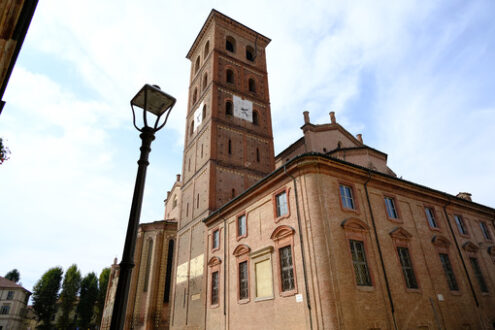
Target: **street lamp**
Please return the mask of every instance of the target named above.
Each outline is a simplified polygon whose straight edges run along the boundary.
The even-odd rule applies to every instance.
[[[151,143],[155,138],[155,133],[163,127],[167,121],[169,115],[176,101],[173,97],[165,93],[156,85],[145,84],[143,87],[130,102],[133,114],[133,123],[137,130],[141,132],[140,137],[142,141],[140,149],[141,153],[138,162],[138,168],[130,213],[122,259],[120,263],[120,270],[117,289],[115,297],[111,323],[111,330],[124,329],[127,301],[132,271],[134,265],[134,254],[138,227],[140,218],[147,166],[149,165],[148,157],[151,150]],[[143,122],[144,126],[140,129],[136,124],[136,119],[135,106],[142,109],[143,113]],[[147,112],[154,114],[156,118],[153,126],[148,126]],[[165,118],[162,124],[159,124],[161,116],[165,114]]]

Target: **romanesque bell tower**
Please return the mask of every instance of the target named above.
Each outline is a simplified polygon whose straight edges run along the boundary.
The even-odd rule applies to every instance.
[[[172,328],[203,328],[206,308],[205,253],[209,247],[205,234],[204,225],[201,220],[223,205],[243,192],[274,169],[274,150],[265,51],[270,39],[213,9],[186,56],[191,62],[191,68],[183,164],[182,198],[178,231],[178,240],[176,278],[172,316]]]

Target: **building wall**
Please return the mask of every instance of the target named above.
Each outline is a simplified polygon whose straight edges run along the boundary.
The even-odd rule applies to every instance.
[[[366,171],[320,156],[307,156],[300,160],[301,165],[289,164],[287,173],[297,178],[298,203],[302,232],[299,231],[293,181],[281,169],[253,191],[242,196],[236,205],[223,208],[208,221],[208,247],[209,285],[215,268],[220,274],[219,306],[207,306],[207,327],[235,329],[242,325],[277,329],[296,328],[310,328],[310,321],[315,329],[392,329],[395,323],[399,329],[462,329],[490,328],[495,320],[495,266],[493,214],[494,210],[375,172],[369,177]],[[293,259],[297,290],[285,296],[280,292],[279,261],[277,240],[269,239],[280,225],[293,229]],[[254,294],[256,287],[256,272],[253,265],[257,253],[261,249],[267,249],[273,271],[273,298],[258,302]],[[372,285],[357,285],[350,249],[350,240],[363,241]],[[250,297],[248,301],[238,301],[238,274],[236,248],[242,244],[248,247]],[[407,246],[418,285],[418,289],[407,289],[397,250],[398,246]],[[274,194],[281,189],[288,189],[290,215],[277,221],[274,211]],[[439,253],[448,254],[459,289],[450,291]],[[339,190],[340,183],[352,186],[356,209],[350,210],[343,207]],[[482,293],[469,260],[469,256],[477,258],[489,292]],[[248,236],[237,240],[235,221],[244,211],[248,218]],[[397,220],[387,217],[384,197],[393,197],[399,216]],[[462,216],[470,235],[460,236],[453,219],[454,214]],[[433,208],[439,228],[430,228],[426,219],[425,206]],[[211,237],[216,229],[221,231],[220,249],[211,251]],[[491,239],[485,239],[478,224],[483,220],[489,228]],[[370,211],[364,185],[368,180],[367,187],[371,207]],[[300,233],[302,237],[305,260],[303,266]],[[311,312],[305,304],[309,292]],[[387,282],[394,309],[392,314]],[[297,302],[296,296],[302,294],[302,302]],[[442,212],[445,205],[449,219]]]
[[[5,329],[24,329],[24,320],[27,310],[27,304],[30,294],[28,291],[12,282],[2,278],[2,281],[7,281],[12,283],[12,285],[6,286],[0,286],[0,328]],[[8,312],[3,313],[5,308],[8,308]]]

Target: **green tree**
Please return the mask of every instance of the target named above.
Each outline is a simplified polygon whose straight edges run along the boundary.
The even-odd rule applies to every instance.
[[[81,282],[80,298],[77,310],[79,321],[79,326],[83,329],[89,328],[94,314],[95,305],[98,295],[98,280],[95,273],[91,272],[84,277]]]
[[[74,308],[74,304],[77,298],[81,283],[81,274],[77,267],[74,263],[71,267],[69,267],[65,274],[62,286],[62,290],[60,296],[60,306],[62,313],[58,320],[57,325],[60,329],[69,329],[74,328],[73,320],[70,317],[70,313]]]
[[[32,297],[33,301],[33,307],[41,322],[43,324],[38,327],[41,329],[51,329],[50,322],[51,318],[56,312],[56,305],[58,298],[58,294],[60,287],[63,271],[61,267],[56,267],[49,269],[35,285],[33,289],[33,293]]]
[[[10,271],[5,275],[5,278],[16,283],[19,282],[20,278],[20,274],[18,270],[16,269],[14,269]]]
[[[110,275],[110,268],[104,268],[100,274],[99,279],[99,286],[96,310],[96,325],[100,325],[101,323],[105,301],[108,284]]]

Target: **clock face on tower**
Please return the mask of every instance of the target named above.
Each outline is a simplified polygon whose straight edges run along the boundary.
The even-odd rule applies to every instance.
[[[234,116],[250,122],[252,122],[253,103],[251,101],[242,99],[242,98],[235,95],[233,96],[234,108]]]

